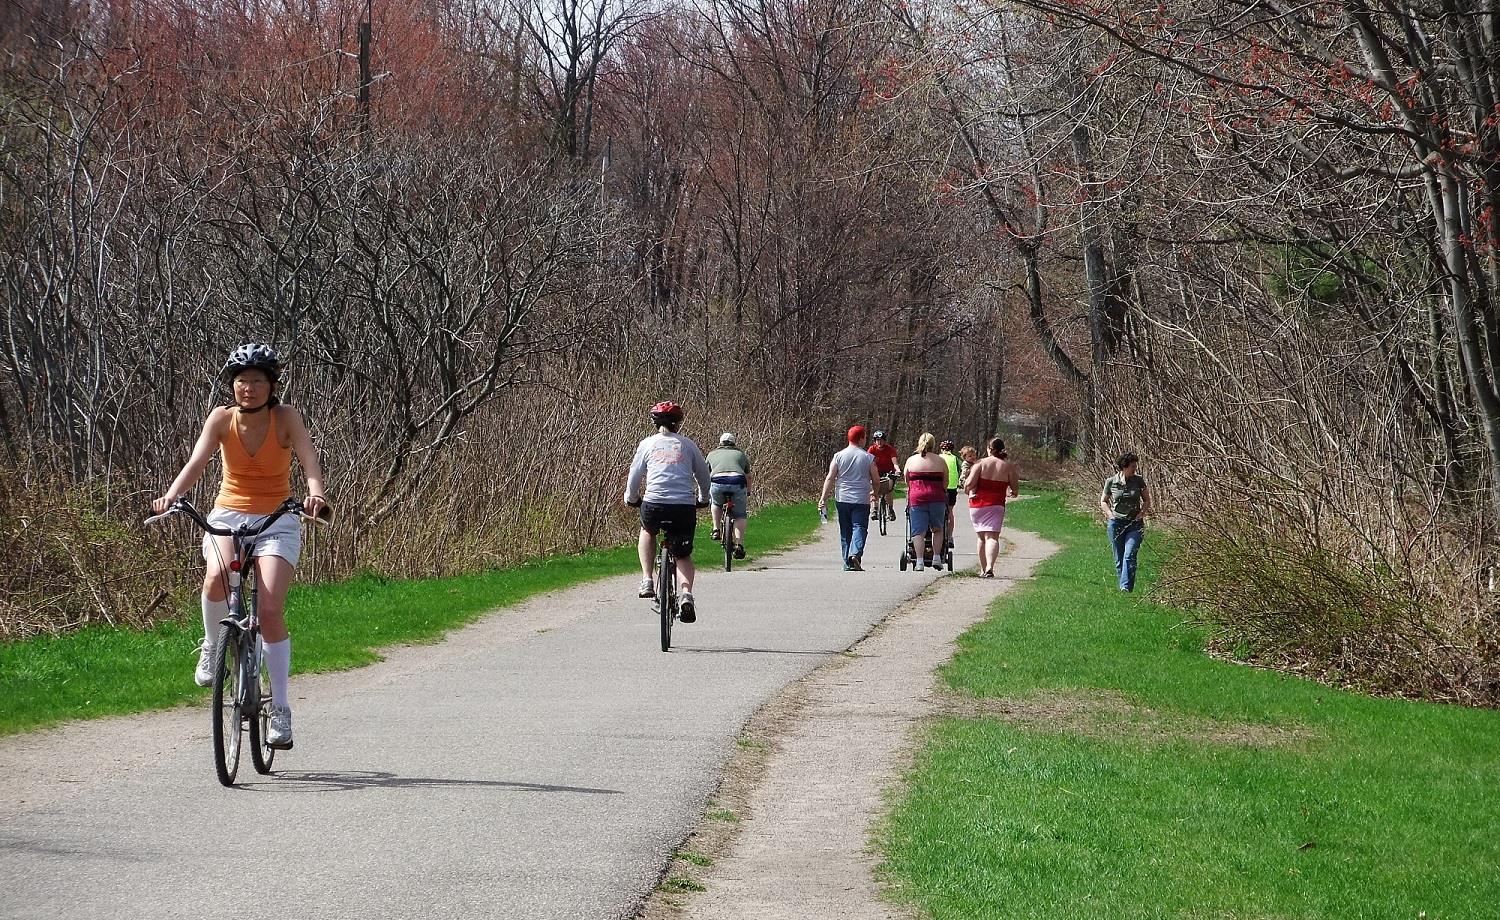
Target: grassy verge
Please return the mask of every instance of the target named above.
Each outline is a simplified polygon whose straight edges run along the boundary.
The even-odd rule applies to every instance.
[[[1064,545],[1030,583],[997,602],[989,619],[969,632],[942,676],[959,696],[965,717],[944,719],[934,727],[885,831],[886,870],[897,896],[919,904],[934,920],[1038,917],[1139,918],[1486,918],[1500,913],[1500,713],[1358,696],[1302,680],[1212,660],[1202,653],[1204,634],[1182,625],[1185,615],[1115,590],[1108,549],[1098,527],[1051,494],[1013,506],[1007,523]],[[1148,557],[1142,581],[1153,580]]]
[[[287,604],[295,636],[295,671],[312,672],[353,668],[379,660],[379,647],[434,639],[490,611],[550,590],[638,570],[636,551],[633,545],[572,556],[557,557],[494,572],[431,580],[392,580],[368,575],[337,584],[293,587]],[[145,631],[98,627],[63,636],[0,645],[0,736],[68,720],[146,711],[201,698],[207,691],[194,687],[190,677],[202,628],[197,611]],[[811,503],[768,507],[753,517],[746,546],[751,557],[800,542],[814,533],[819,521]],[[699,527],[699,564],[710,564],[717,555],[705,522]]]

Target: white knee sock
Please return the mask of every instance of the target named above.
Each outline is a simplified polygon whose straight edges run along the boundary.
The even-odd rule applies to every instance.
[[[289,707],[288,687],[291,655],[291,642],[289,638],[278,642],[268,642],[264,644],[266,663],[270,678],[272,701],[273,705],[279,707]]]
[[[210,599],[205,595],[201,595],[201,603],[203,623],[205,632],[205,644],[210,645],[216,641],[221,628],[220,622],[229,615],[227,599],[215,601]]]

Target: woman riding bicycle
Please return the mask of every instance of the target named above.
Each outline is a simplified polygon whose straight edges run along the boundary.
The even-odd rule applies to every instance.
[[[280,404],[276,394],[281,368],[276,352],[268,345],[247,342],[230,353],[220,377],[232,387],[233,405],[212,409],[188,461],[165,494],[151,504],[157,514],[194,488],[216,450],[221,454],[224,478],[208,522],[230,529],[271,515],[291,494],[291,456],[295,452],[309,488],[302,511],[316,517],[326,505],[320,464],[301,414],[293,407]],[[301,532],[297,515],[285,515],[255,540],[256,573],[260,588],[257,607],[272,692],[272,709],[267,744],[278,749],[293,745],[288,688],[291,646],[285,619],[285,599],[300,554]],[[226,570],[233,557],[233,539],[204,534],[202,550],[207,565],[200,602],[205,634],[195,675],[197,685],[211,686],[215,678],[214,645],[220,622],[228,615]]]
[[[679,620],[691,624],[697,617],[692,591],[695,568],[692,558],[697,508],[708,504],[711,485],[709,467],[701,451],[693,441],[677,433],[684,417],[684,408],[672,402],[661,402],[651,408],[650,415],[657,432],[639,442],[630,467],[625,493],[625,503],[640,508],[641,527],[638,545],[643,575],[638,596],[645,598],[654,596],[655,588],[652,577],[656,535],[664,531],[676,561],[676,568],[682,589],[679,605]]]

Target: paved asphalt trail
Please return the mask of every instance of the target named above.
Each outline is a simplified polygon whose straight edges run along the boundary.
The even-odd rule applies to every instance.
[[[382,664],[347,673],[293,677],[297,749],[277,755],[278,776],[258,777],[243,754],[240,789],[223,789],[213,776],[207,707],[85,723],[0,741],[0,918],[418,918],[618,918],[631,916],[675,848],[699,819],[736,736],[750,715],[777,691],[851,645],[936,576],[897,570],[902,534],[872,535],[864,574],[839,571],[836,527],[829,525],[816,543],[747,564],[747,569],[699,575],[700,622],[673,631],[681,646],[663,655],[649,602],[635,599],[636,575],[565,590],[489,617],[437,644],[395,649]],[[959,566],[973,565],[973,536],[960,507]],[[699,546],[699,562],[712,561],[716,545]],[[191,680],[192,656],[183,654],[182,680]]]

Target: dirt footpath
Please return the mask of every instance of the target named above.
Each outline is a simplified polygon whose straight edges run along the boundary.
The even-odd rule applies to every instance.
[[[1058,547],[1027,533],[1009,533],[1010,545],[990,581],[963,574],[942,578],[845,655],[789,687],[751,722],[703,823],[682,848],[684,854],[669,868],[666,880],[640,916],[648,919],[681,918],[688,920],[889,920],[911,916],[907,910],[884,900],[874,874],[879,861],[871,840],[872,829],[886,809],[884,796],[908,765],[918,725],[934,713],[935,669],[953,655],[955,638],[984,616],[991,600],[1023,579]]]

